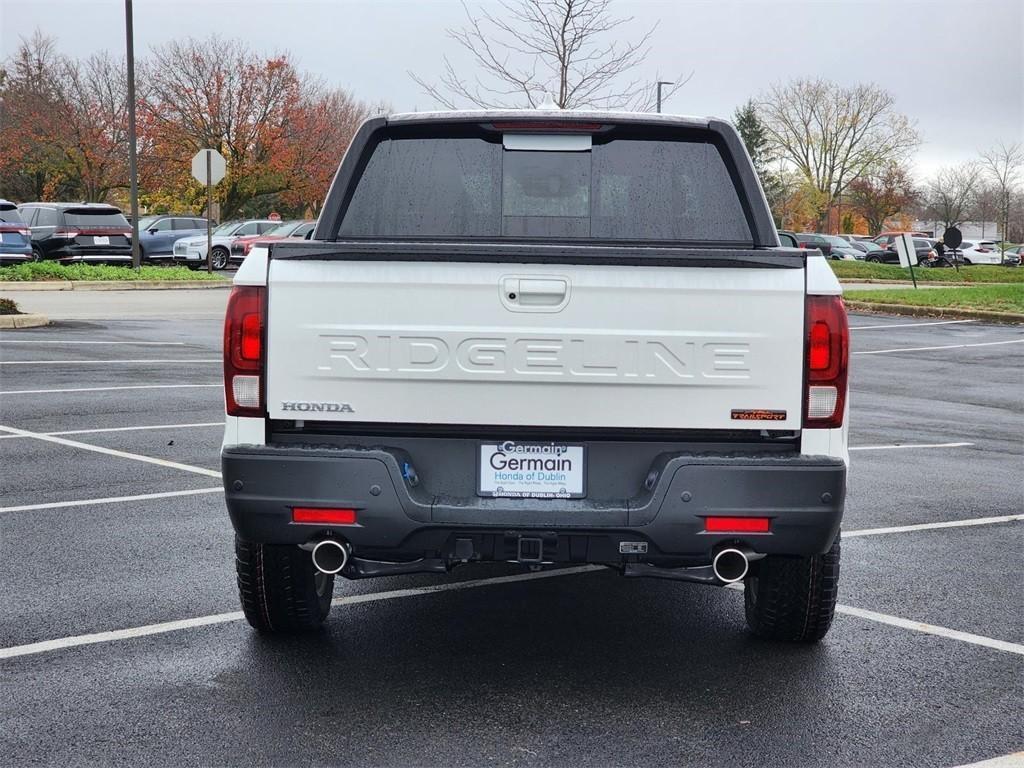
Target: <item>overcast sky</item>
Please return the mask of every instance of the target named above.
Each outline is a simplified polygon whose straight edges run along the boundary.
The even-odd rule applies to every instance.
[[[944,164],[969,159],[990,145],[1024,139],[1024,0],[950,0],[946,2],[804,0],[796,3],[761,0],[616,0],[615,13],[636,17],[624,34],[638,33],[660,20],[643,74],[665,78],[692,71],[692,80],[665,105],[665,112],[730,117],[737,106],[774,83],[800,77],[826,77],[844,84],[873,81],[895,94],[898,108],[915,120],[925,141],[915,160],[922,175]],[[246,39],[258,52],[290,51],[303,67],[371,102],[385,101],[399,112],[436,106],[406,74],[411,69],[428,78],[440,72],[441,56],[447,52],[457,64],[465,60],[452,50],[444,28],[461,23],[464,14],[457,0],[276,0],[169,2],[165,0],[135,0],[136,52],[142,57],[150,46],[172,39],[216,33]],[[124,53],[122,0],[0,0],[0,52],[5,59],[37,27],[58,38],[61,50],[76,57],[101,49]],[[472,6],[494,0],[466,0]]]

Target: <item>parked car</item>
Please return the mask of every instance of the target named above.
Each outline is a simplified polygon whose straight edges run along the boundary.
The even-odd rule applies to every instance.
[[[236,533],[235,565],[243,614],[261,632],[285,634],[319,627],[331,606],[335,579],[446,572],[467,563],[512,561],[536,570],[561,564],[602,564],[624,574],[718,585],[745,582],[745,615],[754,634],[774,640],[814,642],[826,634],[835,606],[839,574],[839,535],[846,487],[848,325],[838,280],[813,251],[759,252],[779,242],[754,169],[735,129],[723,121],[623,113],[523,111],[418,113],[369,119],[358,130],[328,193],[313,242],[285,240],[252,251],[236,274],[224,322],[225,435],[220,456],[226,504]],[[678,245],[654,257],[651,246]],[[713,258],[693,258],[708,246]]]
[[[846,259],[852,260],[856,258],[857,251],[845,240],[838,236],[815,233],[798,233],[797,237],[801,248],[817,248],[827,257],[835,260]]]
[[[1003,264],[1011,266],[1018,266],[1024,258],[1024,245],[1017,245],[1006,248],[1003,252],[1004,258]]]
[[[223,270],[229,263],[231,244],[238,238],[246,236],[263,234],[279,225],[281,221],[263,220],[246,220],[240,221],[226,222],[213,231],[212,250],[212,265],[214,269]],[[182,238],[175,241],[173,248],[173,259],[175,263],[197,268],[204,266],[207,258],[207,238],[205,234]]]
[[[997,242],[989,240],[981,240],[979,241],[963,241],[956,250],[965,265],[980,264],[1002,264],[1002,254]]]
[[[86,263],[130,264],[132,259],[131,228],[120,209],[106,204],[56,202],[32,202],[19,205],[19,211],[31,230],[33,256],[37,260],[55,260],[65,264]]]
[[[857,242],[869,241],[873,238],[869,235],[862,235],[852,234],[846,233],[848,234],[841,234],[837,236],[843,239],[852,244],[854,244]]]
[[[33,255],[31,244],[31,232],[21,216],[16,205],[6,200],[0,199],[0,265],[10,265],[32,261]]]
[[[798,237],[794,232],[783,230],[778,230],[778,234],[781,245],[784,247],[800,248]]]
[[[230,254],[230,262],[235,263],[241,263],[255,244],[261,244],[265,242],[287,238],[293,238],[304,239],[312,232],[316,221],[295,220],[282,223],[261,235],[254,235],[237,238],[231,245]]]
[[[882,245],[879,240],[888,237],[886,245],[879,250],[865,254],[865,261],[875,263],[899,264],[899,257],[894,243],[897,236],[903,233],[890,233],[889,236],[881,236],[873,241],[878,245]],[[946,264],[939,264],[937,252],[934,247],[935,241],[921,237],[914,237],[913,241],[917,258],[917,263],[924,266],[952,266],[952,261]]]
[[[882,248],[886,248],[890,245],[899,237],[904,234],[910,234],[916,238],[928,238],[927,234],[920,232],[907,233],[900,231],[892,231],[888,232],[883,232],[871,240]]]
[[[851,242],[851,245],[861,253],[857,258],[862,259],[866,259],[866,255],[874,251],[881,251],[885,249],[870,240],[856,240]]]
[[[207,223],[206,218],[183,215],[166,214],[141,217],[138,223],[140,251],[143,261],[155,262],[173,260],[173,244],[180,238],[202,234],[205,235]]]

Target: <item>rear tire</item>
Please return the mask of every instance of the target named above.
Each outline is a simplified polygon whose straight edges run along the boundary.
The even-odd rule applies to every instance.
[[[37,262],[43,261],[44,257],[43,253],[41,249],[33,245],[32,250],[32,261]]]
[[[870,255],[868,256],[867,256],[865,260],[870,263],[880,263],[881,261],[880,257]]]
[[[264,633],[295,633],[312,631],[320,627],[330,611],[334,577],[315,571],[310,554],[294,545],[271,545],[248,542],[236,536],[235,541],[237,581],[242,609],[247,621],[256,629]]]
[[[812,643],[824,638],[831,625],[837,600],[840,565],[840,542],[838,536],[830,551],[822,555],[802,557],[767,556],[759,562],[757,571],[745,579],[745,609],[747,624],[754,634],[764,639]]]

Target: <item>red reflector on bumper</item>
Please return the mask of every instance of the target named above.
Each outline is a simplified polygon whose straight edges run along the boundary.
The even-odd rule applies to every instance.
[[[737,517],[715,516],[705,518],[705,531],[720,533],[764,533],[769,532],[770,524],[770,518],[764,517]]]
[[[345,525],[356,523],[356,513],[355,509],[337,508],[303,508],[297,507],[292,509],[292,521],[298,523],[311,523]]]

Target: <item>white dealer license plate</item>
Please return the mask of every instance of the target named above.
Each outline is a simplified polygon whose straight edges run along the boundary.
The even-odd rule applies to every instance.
[[[109,245],[110,241],[109,236],[94,236],[94,245]]]
[[[480,444],[479,456],[478,495],[486,497],[509,498],[581,498],[585,496],[586,469],[584,446],[576,445],[512,441]]]

